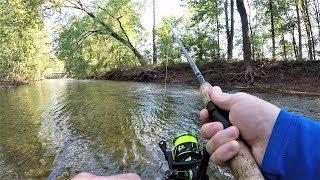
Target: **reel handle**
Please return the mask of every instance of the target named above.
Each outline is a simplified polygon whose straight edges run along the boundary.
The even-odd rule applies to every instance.
[[[256,161],[247,145],[243,142],[244,141],[240,139],[236,141],[238,141],[240,146],[239,153],[232,158],[229,162],[229,165],[234,175],[235,179],[244,180],[263,180],[264,178]],[[204,102],[207,106],[207,110],[209,111],[209,116],[212,121],[218,121],[222,123],[225,128],[232,126],[229,120],[229,112],[221,109],[212,102],[211,99],[212,86],[208,83],[201,84],[200,91]],[[210,156],[207,152],[204,156],[207,162],[208,160],[209,162]]]

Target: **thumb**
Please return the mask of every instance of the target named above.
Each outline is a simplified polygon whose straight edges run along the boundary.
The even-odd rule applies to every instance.
[[[227,93],[223,93],[220,87],[216,86],[212,88],[211,98],[214,103],[215,104],[221,108],[227,111],[230,111],[230,107],[232,106],[232,95]]]

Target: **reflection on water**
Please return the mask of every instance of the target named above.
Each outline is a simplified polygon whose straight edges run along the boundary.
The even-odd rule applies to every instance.
[[[0,90],[0,179],[44,178],[55,179],[62,179],[69,178],[80,172],[86,171],[99,175],[108,175],[126,172],[136,172],[145,179],[161,179],[167,167],[158,145],[159,140],[171,141],[175,133],[187,130],[199,135],[198,111],[203,106],[195,88],[190,86],[169,86],[166,91],[163,85],[102,81],[51,80],[15,89]],[[320,101],[318,97],[300,97],[270,94],[255,94],[261,97],[289,110],[297,111],[314,118],[320,117]],[[211,167],[211,177],[217,179],[230,179],[230,173],[216,167]]]

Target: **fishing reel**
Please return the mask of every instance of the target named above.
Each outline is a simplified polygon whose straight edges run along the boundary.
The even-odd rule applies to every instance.
[[[172,151],[167,151],[167,143],[164,141],[160,141],[159,144],[160,148],[165,156],[165,158],[169,166],[169,170],[166,171],[165,175],[164,180],[207,180],[209,179],[206,174],[208,162],[204,156],[206,151],[206,150],[199,145],[197,137],[190,133],[186,132],[176,135],[173,141],[173,147]]]

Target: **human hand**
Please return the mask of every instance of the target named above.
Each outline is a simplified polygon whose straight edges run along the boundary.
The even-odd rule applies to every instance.
[[[270,103],[248,94],[244,93],[229,94],[222,92],[221,88],[217,87],[213,87],[212,90],[211,98],[216,105],[225,110],[230,111],[229,118],[233,126],[224,130],[223,125],[219,122],[204,124],[201,129],[201,133],[208,141],[206,148],[211,157],[211,161],[217,165],[222,165],[238,153],[239,149],[239,144],[236,140],[241,136],[250,146],[254,156],[259,165],[261,165],[267,145],[273,129],[276,120],[280,112],[280,108]],[[209,112],[205,109],[200,112],[200,120],[205,123],[209,122]]]
[[[141,179],[138,175],[130,173],[131,174],[123,174],[112,176],[96,176],[92,174],[88,173],[81,173],[71,179],[74,180],[141,180]]]

